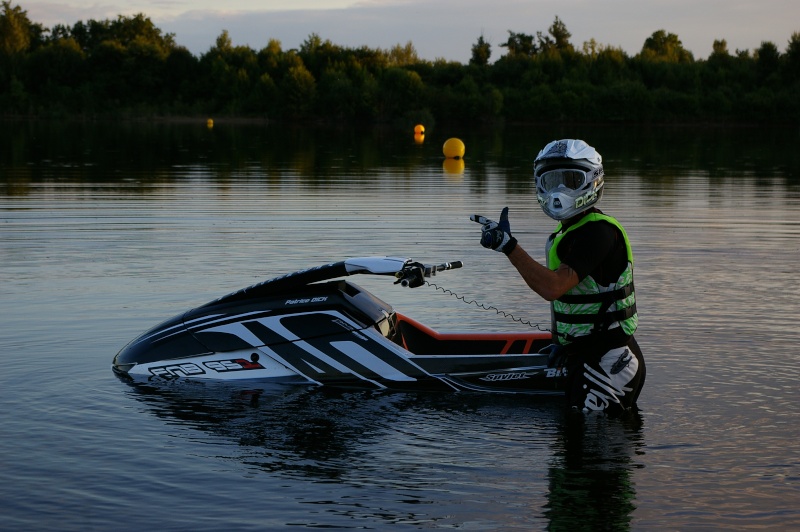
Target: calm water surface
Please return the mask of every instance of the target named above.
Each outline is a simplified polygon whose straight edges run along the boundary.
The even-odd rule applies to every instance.
[[[295,130],[219,123],[210,131],[202,124],[175,125],[4,123],[0,136],[0,362],[2,528],[8,530],[267,530],[284,528],[525,530],[782,529],[800,529],[800,412],[797,395],[800,366],[797,283],[800,254],[800,130],[620,128],[596,127],[481,130],[430,128],[424,144],[415,145],[411,134],[390,130]],[[622,421],[566,418],[557,399],[329,391],[302,387],[252,389],[181,382],[132,386],[114,377],[109,365],[124,343],[162,319],[268,277],[352,256],[397,254],[426,262],[464,260],[465,267],[436,278],[440,287],[546,328],[549,310],[524,285],[503,257],[478,246],[479,227],[467,219],[472,212],[494,217],[507,204],[515,237],[538,259],[553,223],[539,211],[529,183],[534,153],[548,141],[561,136],[584,137],[604,155],[608,184],[600,207],[622,220],[634,244],[641,325],[637,336],[646,356],[648,375],[638,418]],[[426,286],[411,290],[366,277],[353,279],[402,311],[440,330],[510,330],[526,326]],[[441,145],[451,135],[463,139],[468,150],[463,170],[443,164]]]

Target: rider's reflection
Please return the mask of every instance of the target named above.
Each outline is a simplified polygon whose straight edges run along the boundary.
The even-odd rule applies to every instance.
[[[643,453],[642,420],[641,413],[630,413],[625,418],[611,418],[603,416],[586,416],[578,413],[567,416],[560,427],[559,436],[554,445],[553,461],[548,472],[550,488],[545,514],[550,522],[549,530],[626,530],[630,528],[631,515],[635,507],[635,489],[631,474],[637,466],[632,456]]]

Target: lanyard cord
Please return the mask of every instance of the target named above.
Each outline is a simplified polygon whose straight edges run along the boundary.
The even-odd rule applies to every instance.
[[[501,310],[494,306],[485,304],[473,299],[468,301],[465,297],[457,294],[451,290],[437,285],[437,284],[425,281],[425,284],[444,294],[452,296],[468,305],[473,305],[487,311],[494,311],[499,315],[515,322],[529,326],[543,332],[550,332],[550,328],[546,327],[543,328],[541,323],[534,323],[530,321],[515,317],[511,313]]]

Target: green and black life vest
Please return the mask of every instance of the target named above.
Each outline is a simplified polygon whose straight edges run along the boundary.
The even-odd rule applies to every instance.
[[[630,242],[624,229],[614,218],[598,212],[591,212],[563,231],[561,223],[547,243],[547,267],[555,272],[561,264],[558,254],[558,246],[564,236],[588,223],[605,222],[617,228],[623,237],[627,255],[627,266],[616,281],[608,286],[600,285],[590,274],[576,286],[551,303],[554,341],[564,346],[580,339],[601,338],[607,331],[620,327],[627,338],[633,336],[638,324],[633,279],[633,256]]]

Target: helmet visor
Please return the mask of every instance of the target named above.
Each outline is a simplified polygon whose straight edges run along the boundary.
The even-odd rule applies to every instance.
[[[561,186],[574,190],[580,189],[587,181],[587,174],[581,170],[573,169],[555,169],[542,173],[539,178],[540,186],[546,193]]]

